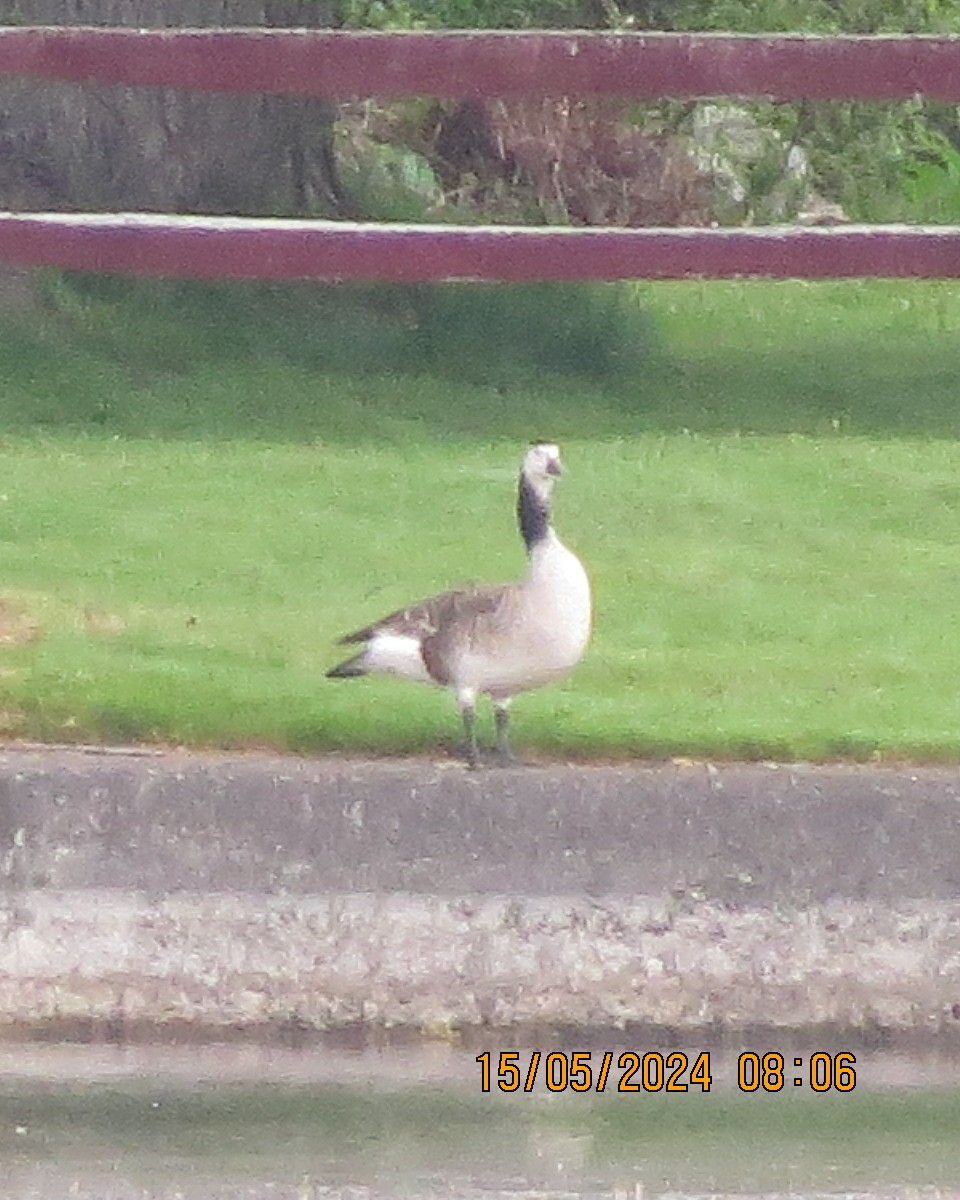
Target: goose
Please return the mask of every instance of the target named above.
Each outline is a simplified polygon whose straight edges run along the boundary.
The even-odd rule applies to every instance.
[[[559,448],[553,443],[535,443],[526,450],[520,472],[517,505],[518,526],[528,555],[528,569],[522,580],[500,585],[469,586],[442,593],[390,614],[341,638],[339,644],[363,644],[362,651],[327,671],[328,678],[342,679],[380,673],[437,685],[453,690],[465,730],[467,766],[475,770],[479,761],[475,722],[477,697],[487,695],[493,704],[498,752],[503,761],[510,761],[509,707],[514,695],[560,680],[581,660],[591,633],[591,594],[588,576],[579,558],[558,539],[551,522],[552,487],[562,471]]]

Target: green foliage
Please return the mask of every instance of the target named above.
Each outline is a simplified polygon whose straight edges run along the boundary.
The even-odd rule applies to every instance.
[[[799,32],[825,34],[960,34],[960,0],[527,0],[395,0],[344,0],[342,11],[348,26],[383,28],[525,28],[563,26],[749,33]],[[750,106],[761,122],[779,131],[788,145],[796,140],[809,152],[815,190],[840,204],[851,219],[867,221],[958,220],[951,153],[960,150],[960,132],[956,108],[916,101],[892,104],[812,103]],[[754,221],[778,210],[777,193],[782,181],[771,162],[745,180]],[[647,116],[659,110],[668,123],[676,119],[677,104],[644,107]]]
[[[960,223],[960,153],[940,131],[927,129],[915,155],[902,164],[902,188],[912,216],[917,220],[935,223]]]
[[[943,166],[944,143],[960,146],[955,107],[916,101],[897,103],[813,102],[755,107],[760,120],[779,130],[786,142],[800,142],[809,153],[816,190],[839,202],[852,219],[867,221],[951,220],[949,172]],[[653,27],[683,31],[729,31],[738,33],[795,32],[827,34],[947,34],[960,32],[960,0],[672,0],[651,11],[645,0],[621,5],[624,12],[652,18]],[[937,144],[933,171],[927,169],[933,142]]]
[[[340,19],[345,27],[388,30],[447,28],[475,29],[492,28],[516,29],[578,25],[582,7],[576,0],[339,0]]]
[[[368,141],[361,147],[349,144],[346,138],[340,138],[339,170],[341,181],[359,211],[367,220],[414,222],[428,220],[436,221],[443,218],[443,195],[434,171],[424,157],[401,145]]]
[[[651,5],[645,0],[626,0],[618,6],[623,12],[648,21],[656,28],[679,30],[727,31],[744,33],[787,32],[867,34],[880,33],[950,33],[960,28],[960,0],[662,0]]]
[[[912,101],[903,103],[809,102],[800,106],[789,106],[779,117],[781,122],[792,121],[794,138],[807,148],[818,190],[839,202],[852,219],[870,222],[911,220],[911,212],[902,187],[904,164],[913,159],[922,143],[922,105]]]
[[[788,32],[868,34],[879,33],[950,33],[960,31],[960,0],[340,0],[339,9],[342,23],[357,28],[511,28],[615,26],[679,31]]]

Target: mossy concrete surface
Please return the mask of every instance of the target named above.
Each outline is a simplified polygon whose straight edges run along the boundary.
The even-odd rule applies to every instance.
[[[453,1027],[631,1027],[723,1036],[761,1027],[960,1038],[960,769],[698,764],[515,768],[467,774],[458,763],[11,749],[0,752],[0,1036],[164,1036],[172,1030],[203,1036],[271,1037],[278,1030],[399,1027],[430,1033]]]

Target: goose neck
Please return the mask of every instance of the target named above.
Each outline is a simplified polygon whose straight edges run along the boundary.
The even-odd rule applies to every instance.
[[[521,474],[518,493],[517,512],[519,526],[528,554],[532,554],[535,548],[549,537],[552,531],[550,522],[551,510],[549,493],[542,490],[525,475]]]

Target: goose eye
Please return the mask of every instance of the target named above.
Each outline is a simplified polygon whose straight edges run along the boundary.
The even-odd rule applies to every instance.
[[[560,476],[562,473],[562,468],[559,460],[555,458],[551,458],[547,460],[546,467],[547,474],[555,476]]]

